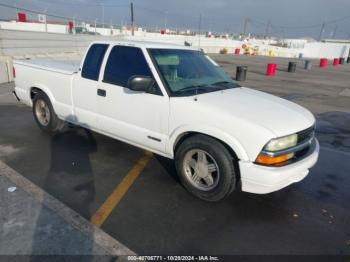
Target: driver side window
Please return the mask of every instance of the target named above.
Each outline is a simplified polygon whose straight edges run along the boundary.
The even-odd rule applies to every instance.
[[[115,46],[111,51],[106,66],[104,74],[103,82],[104,82],[124,87],[127,87],[127,85],[129,78],[135,75],[148,76],[153,78],[153,76],[145,58],[141,49],[140,48],[123,46]],[[161,92],[156,83],[155,86],[148,93],[156,94],[161,96]]]

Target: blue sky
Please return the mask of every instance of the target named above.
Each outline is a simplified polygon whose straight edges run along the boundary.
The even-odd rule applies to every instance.
[[[290,37],[301,37],[308,36],[317,38],[320,32],[322,23],[327,22],[323,35],[326,39],[332,37],[335,32],[335,38],[348,38],[350,34],[350,0],[228,0],[133,0],[135,11],[135,24],[161,28],[165,26],[173,28],[181,28],[198,29],[199,15],[202,14],[202,28],[207,31],[228,32],[242,32],[245,17],[250,19],[246,30],[255,34],[264,34],[269,20],[272,25],[269,30],[272,35]],[[89,0],[0,0],[1,3],[15,4],[19,7],[28,8],[42,11],[46,10],[50,13],[70,17],[75,17],[79,19],[85,19],[102,21],[102,5],[104,5],[104,21],[108,23],[121,24],[121,21],[130,23],[130,17],[129,8],[130,0],[101,0],[97,1]],[[13,14],[1,6],[0,17],[7,18]]]

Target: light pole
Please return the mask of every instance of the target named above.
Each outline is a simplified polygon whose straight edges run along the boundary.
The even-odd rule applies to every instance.
[[[104,4],[102,3],[101,2],[102,12],[102,26],[104,29],[105,15]]]
[[[319,35],[319,39],[317,40],[321,41],[322,40],[322,36],[324,31],[325,26],[325,22],[323,22],[322,25],[321,30]]]
[[[132,36],[134,36],[134,11],[133,2],[131,2],[130,5],[130,11],[131,19],[131,23],[132,29],[131,27],[132,32]]]
[[[167,26],[167,17],[168,11],[165,11],[164,14],[164,30],[166,30]]]
[[[202,14],[200,14],[199,21],[199,27],[198,30],[199,28],[198,32],[199,30],[198,34],[199,32],[198,44],[200,48],[200,46],[201,30],[202,18]]]
[[[269,20],[266,27],[265,32],[264,38],[267,38],[269,35],[270,28],[271,22],[270,20]]]
[[[244,27],[243,32],[244,30],[243,35],[246,36],[248,27],[248,23],[250,22],[250,19],[246,17],[244,20]]]
[[[44,13],[44,15],[45,29],[46,34],[48,32],[47,17],[48,8],[45,8]]]
[[[333,30],[332,37],[333,40],[335,37],[338,29],[338,25],[337,24]]]

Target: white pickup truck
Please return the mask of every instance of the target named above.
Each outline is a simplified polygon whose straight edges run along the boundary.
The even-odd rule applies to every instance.
[[[193,48],[174,45],[130,41],[124,42],[104,42],[92,42],[81,63],[35,60],[19,60],[14,62],[16,77],[14,95],[24,103],[32,107],[35,120],[41,129],[49,133],[59,132],[67,122],[80,126],[175,160],[178,174],[185,188],[199,198],[209,201],[217,201],[227,196],[234,190],[240,189],[247,192],[263,194],[278,190],[303,179],[317,161],[319,152],[319,144],[314,136],[315,118],[309,111],[296,104],[268,94],[239,86],[211,59],[202,52]]]

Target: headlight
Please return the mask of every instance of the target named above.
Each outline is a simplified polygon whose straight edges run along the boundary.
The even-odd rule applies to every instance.
[[[270,142],[265,146],[264,150],[273,152],[276,151],[284,150],[297,145],[297,142],[298,138],[297,134],[293,134],[288,136],[287,136],[270,140]]]
[[[296,134],[286,136],[270,140],[263,150],[258,156],[254,162],[263,165],[275,165],[282,164],[290,159],[294,157],[294,153],[278,154],[279,155],[269,154],[270,151],[272,153],[290,148],[296,146],[298,141],[298,135]]]

